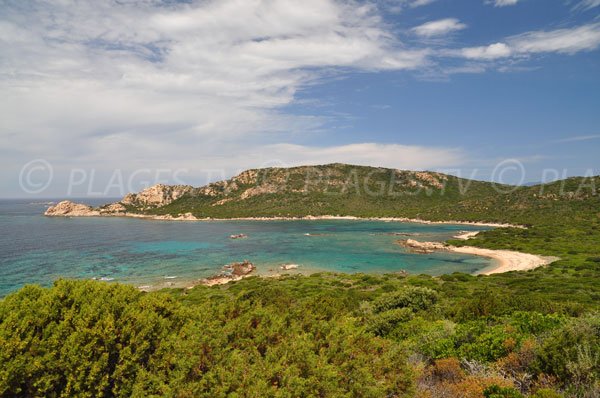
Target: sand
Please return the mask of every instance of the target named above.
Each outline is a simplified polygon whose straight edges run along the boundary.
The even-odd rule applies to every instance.
[[[512,271],[524,271],[533,269],[542,266],[547,265],[559,259],[556,257],[541,256],[537,255],[506,250],[496,250],[465,246],[466,247],[458,247],[450,246],[446,249],[452,252],[476,255],[491,258],[496,260],[497,264],[491,268],[488,268],[481,271],[477,274],[487,275]]]

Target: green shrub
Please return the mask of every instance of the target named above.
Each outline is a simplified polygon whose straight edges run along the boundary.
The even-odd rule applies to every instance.
[[[517,391],[516,389],[508,387],[500,387],[496,385],[493,385],[486,388],[483,392],[485,398],[524,398],[522,394]]]
[[[411,320],[415,316],[410,308],[396,308],[394,309],[372,315],[367,321],[367,329],[371,332],[378,336],[386,336],[401,323]]]
[[[422,287],[407,286],[398,291],[382,295],[373,304],[373,309],[376,313],[399,308],[408,308],[414,311],[427,310],[438,301],[439,296],[437,292],[431,289]]]
[[[538,351],[536,364],[538,369],[546,373],[555,375],[564,383],[569,383],[577,386],[592,385],[600,380],[600,317],[597,313],[573,320],[550,334],[542,343]]]

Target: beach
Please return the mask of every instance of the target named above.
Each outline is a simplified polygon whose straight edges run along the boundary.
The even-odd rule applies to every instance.
[[[488,275],[513,271],[524,271],[547,265],[560,259],[556,257],[541,256],[532,254],[506,250],[493,250],[467,246],[463,247],[459,247],[449,246],[448,250],[456,253],[471,254],[491,258],[497,261],[497,265],[491,268],[482,270],[477,274]]]

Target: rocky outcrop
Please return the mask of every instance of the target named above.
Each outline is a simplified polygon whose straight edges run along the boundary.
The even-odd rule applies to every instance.
[[[233,180],[234,181],[240,184],[245,185],[254,185],[257,183],[258,179],[258,171],[256,170],[247,170],[234,177]]]
[[[267,194],[277,193],[279,190],[277,186],[269,184],[266,184],[254,187],[248,189],[241,194],[240,199],[243,200],[250,198],[254,196],[262,195]]]
[[[124,214],[127,212],[127,208],[121,203],[119,202],[118,202],[106,205],[99,208],[99,213],[102,214]]]
[[[172,185],[156,184],[137,193],[138,194],[131,193],[125,196],[121,202],[126,205],[150,207],[159,207],[167,205],[171,203],[175,200],[193,191],[194,187],[187,185]]]
[[[60,202],[54,206],[48,208],[45,213],[46,216],[79,216],[77,217],[86,216],[97,216],[101,213],[88,205],[75,203],[71,201],[66,200]]]
[[[249,274],[255,270],[256,268],[252,263],[247,260],[242,261],[244,262],[238,263],[234,263],[229,265],[229,269],[231,269],[231,275],[235,277],[241,276],[245,276]]]
[[[406,239],[408,240],[403,240],[397,241],[398,244],[410,250],[411,252],[423,254],[432,253],[436,251],[445,250],[448,248],[444,243],[438,242],[422,242],[411,239]]]
[[[414,174],[417,179],[423,182],[428,185],[437,189],[443,189],[445,180],[447,182],[447,176],[440,173],[428,172],[415,172]]]
[[[225,284],[233,281],[237,281],[242,279],[250,275],[256,268],[252,263],[247,260],[242,261],[244,262],[229,264],[224,266],[224,272],[218,275],[213,276],[199,281],[202,285],[211,286]]]

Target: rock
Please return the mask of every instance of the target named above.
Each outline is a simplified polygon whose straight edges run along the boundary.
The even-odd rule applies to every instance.
[[[167,205],[186,194],[192,192],[194,188],[188,185],[171,185],[157,184],[145,189],[136,194],[131,193],[125,196],[121,202],[122,204],[129,205],[159,207]]]
[[[285,264],[279,267],[281,268],[279,269],[284,270],[291,270],[296,269],[300,266],[296,264]]]
[[[252,263],[247,260],[245,260],[241,263],[234,263],[230,265],[231,269],[231,272],[232,276],[245,276],[249,274],[255,270],[256,268]]]
[[[99,211],[94,209],[90,206],[83,204],[75,203],[71,201],[66,200],[60,202],[54,206],[49,207],[44,214],[47,216],[96,216],[101,215]]]
[[[247,276],[254,271],[256,267],[251,263],[247,260],[240,263],[236,263],[228,264],[222,267],[227,271],[220,274],[216,275],[200,280],[199,283],[207,286],[211,286],[225,284],[234,281],[238,281],[242,279]]]
[[[245,171],[233,178],[233,180],[240,183],[240,184],[249,185],[253,185],[257,183],[258,178],[258,171],[256,170],[249,170]]]
[[[278,187],[272,184],[265,184],[263,185],[257,186],[250,188],[245,191],[240,195],[240,199],[243,200],[256,196],[260,195],[276,193],[280,190]]]
[[[412,239],[403,240],[397,241],[398,244],[409,249],[413,252],[418,253],[425,254],[448,249],[444,243],[436,242],[420,242]]]
[[[121,203],[120,202],[116,202],[102,207],[99,209],[99,213],[102,214],[107,214],[124,213],[127,211],[126,207]]]

